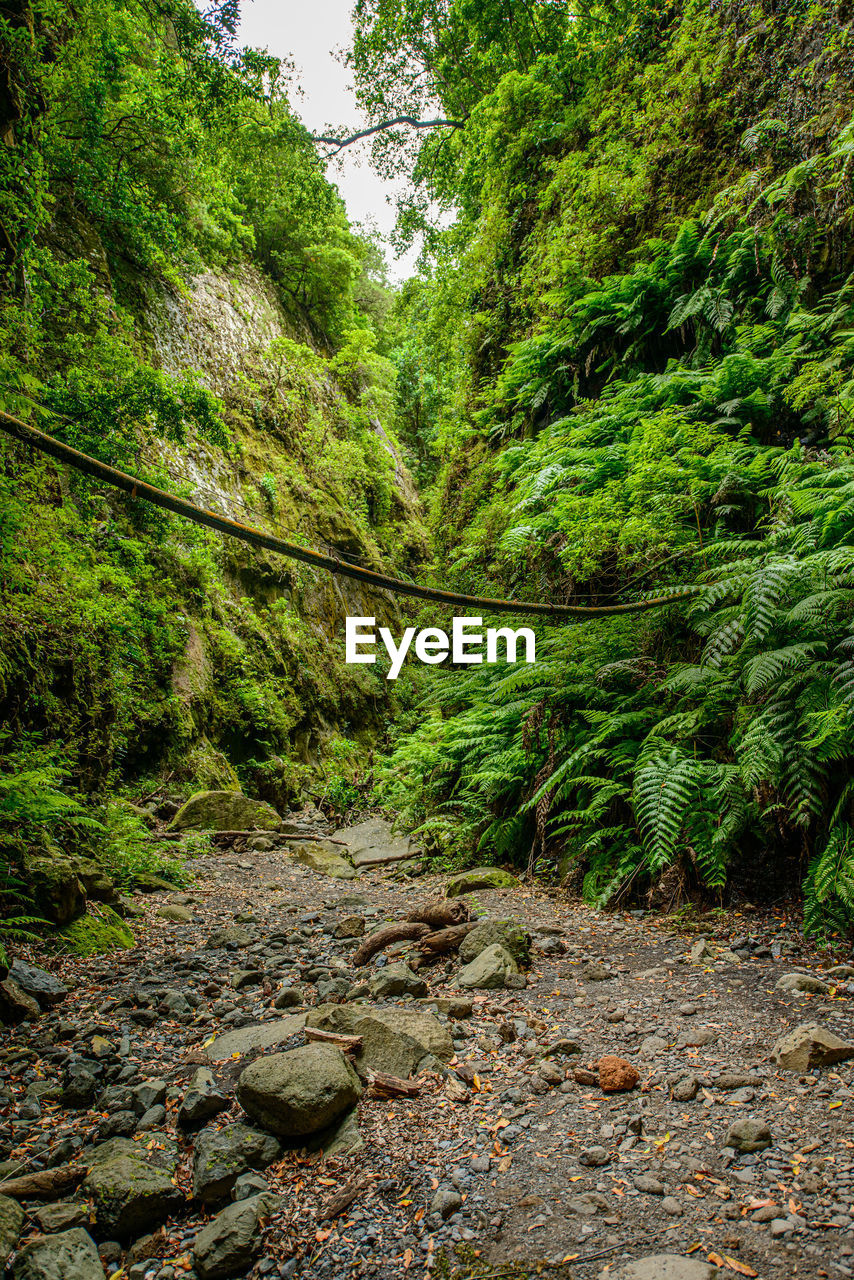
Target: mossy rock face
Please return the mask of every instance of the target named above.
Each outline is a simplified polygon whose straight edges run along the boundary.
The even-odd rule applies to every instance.
[[[80,879],[75,861],[58,853],[30,854],[24,858],[24,869],[38,912],[46,919],[59,926],[66,924],[82,914],[86,905],[86,890]]]
[[[93,1154],[83,1191],[94,1200],[97,1229],[105,1239],[134,1237],[159,1226],[184,1203],[184,1197],[172,1180],[177,1166],[177,1152],[166,1150],[153,1153],[129,1140],[117,1138],[100,1145]]]
[[[497,889],[517,886],[519,882],[515,876],[496,867],[480,867],[459,873],[451,878],[446,885],[445,892],[447,897],[454,897],[482,889]]]
[[[135,946],[135,938],[128,926],[110,907],[103,905],[90,911],[62,929],[60,935],[76,955],[88,955],[120,949],[128,949]]]
[[[247,830],[277,830],[281,824],[281,817],[270,805],[231,791],[204,791],[193,795],[178,812],[170,825],[170,830],[201,830],[224,831]]]

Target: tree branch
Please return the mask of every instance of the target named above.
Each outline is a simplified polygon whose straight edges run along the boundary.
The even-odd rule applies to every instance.
[[[415,129],[423,129],[441,127],[460,129],[465,126],[466,121],[452,120],[440,118],[429,120],[420,120],[411,116],[403,115],[391,119],[357,132],[348,137],[342,138],[323,136],[312,136],[313,142],[334,147],[338,151],[363,139],[399,125],[407,125]]]

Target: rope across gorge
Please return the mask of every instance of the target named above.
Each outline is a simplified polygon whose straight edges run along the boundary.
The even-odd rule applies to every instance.
[[[510,613],[555,619],[570,618],[588,620],[608,616],[643,612],[687,599],[694,593],[686,590],[630,603],[594,606],[542,603],[473,596],[440,590],[379,573],[329,555],[307,549],[204,508],[147,483],[139,478],[117,470],[7,413],[0,411],[0,431],[27,447],[51,457],[88,476],[181,517],[243,542],[339,576],[354,579],[375,589],[389,591],[394,594],[487,613]]]

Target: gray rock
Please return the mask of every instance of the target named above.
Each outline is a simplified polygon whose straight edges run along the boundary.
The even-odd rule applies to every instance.
[[[334,838],[345,843],[356,868],[385,865],[406,860],[413,854],[409,835],[394,835],[391,824],[383,819],[369,819],[364,822],[348,827],[342,828],[334,833]]]
[[[731,1126],[726,1135],[723,1146],[730,1147],[741,1153],[751,1153],[763,1150],[769,1147],[773,1140],[769,1127],[761,1120],[750,1118],[745,1118],[737,1121]]]
[[[587,983],[597,983],[612,980],[616,978],[616,974],[604,965],[598,962],[590,962],[583,966],[580,974],[581,980]]]
[[[61,1202],[41,1206],[35,1210],[35,1216],[42,1231],[46,1234],[50,1234],[65,1231],[75,1227],[87,1225],[89,1220],[89,1212],[87,1203]]]
[[[225,1280],[246,1271],[260,1251],[262,1240],[261,1220],[270,1215],[276,1205],[276,1198],[268,1193],[241,1200],[226,1207],[198,1233],[193,1244],[193,1254],[196,1271],[202,1280]]]
[[[519,967],[526,966],[530,961],[530,938],[519,922],[511,918],[483,920],[464,938],[459,950],[459,956],[462,963],[467,964],[478,957],[487,948],[496,944],[503,946],[510,954]]]
[[[89,1171],[82,1190],[94,1200],[97,1227],[102,1236],[120,1239],[140,1235],[160,1225],[183,1204],[184,1197],[172,1180],[177,1167],[177,1150],[171,1147],[164,1150],[151,1150],[126,1138],[115,1138],[95,1148],[89,1162]]]
[[[238,1177],[232,1189],[232,1200],[238,1202],[270,1191],[269,1182],[258,1173],[254,1172],[247,1172]]]
[[[365,1143],[358,1125],[358,1109],[355,1107],[342,1118],[320,1134],[314,1135],[307,1144],[309,1150],[322,1151],[325,1158],[355,1154],[365,1149]]]
[[[18,1243],[24,1225],[24,1211],[16,1201],[6,1196],[0,1196],[0,1274],[5,1267],[6,1261]]]
[[[205,1046],[205,1053],[213,1062],[247,1054],[253,1050],[271,1048],[280,1044],[289,1039],[302,1029],[306,1020],[305,1014],[293,1014],[284,1018],[246,1026],[224,1033]]]
[[[256,968],[251,969],[242,969],[234,971],[229,977],[229,984],[233,990],[239,991],[251,986],[262,984],[264,978],[264,974],[263,970]]]
[[[134,1099],[134,1108],[138,1114],[143,1114],[155,1106],[161,1105],[165,1103],[167,1092],[167,1086],[165,1081],[159,1078],[154,1078],[143,1081],[139,1084],[132,1087],[130,1091]]]
[[[10,976],[24,992],[33,998],[43,1010],[52,1007],[64,1001],[69,991],[56,977],[44,970],[28,964],[17,958],[10,969]]]
[[[801,1074],[813,1068],[826,1066],[851,1059],[854,1055],[854,1045],[848,1044],[818,1023],[801,1024],[783,1035],[773,1047],[772,1056],[779,1066],[786,1070]]]
[[[357,1071],[365,1077],[369,1071],[383,1071],[406,1079],[415,1071],[426,1068],[434,1058],[447,1063],[454,1055],[453,1042],[447,1028],[432,1015],[420,1009],[406,1008],[370,1009],[360,1004],[327,1005],[316,1006],[306,1018],[306,1025],[333,1032],[359,1035],[364,1045],[355,1058]]]
[[[349,915],[338,922],[333,931],[333,936],[338,939],[345,939],[358,938],[364,935],[366,927],[366,921],[364,916],[360,915]]]
[[[307,989],[303,984],[295,984],[283,987],[277,995],[274,1001],[274,1007],[279,1010],[299,1007],[305,1004],[307,996]]]
[[[401,962],[389,964],[380,969],[370,980],[370,993],[376,1000],[405,995],[420,997],[427,995],[430,989],[426,981],[411,970],[407,964]]]
[[[224,948],[235,949],[249,946],[253,941],[253,935],[245,927],[238,925],[215,929],[208,938],[206,945],[208,949],[219,949]]]
[[[690,953],[690,958],[693,962],[698,963],[712,959],[714,954],[705,939],[700,939],[692,947]]]
[[[23,1021],[29,1021],[37,1019],[41,1013],[41,1008],[35,999],[24,991],[11,976],[7,976],[4,980],[0,981],[0,1022],[9,1025],[15,1025]]]
[[[611,1158],[607,1150],[602,1145],[595,1145],[582,1150],[578,1158],[581,1165],[588,1167],[601,1167],[610,1163]]]
[[[200,1123],[212,1117],[228,1107],[231,1102],[231,1096],[219,1088],[210,1072],[203,1068],[195,1073],[189,1089],[185,1093],[177,1115],[177,1121],[180,1126],[185,1127]]]
[[[683,1257],[672,1254],[656,1254],[600,1272],[600,1280],[719,1280],[721,1273],[717,1268],[700,1259]]]
[[[489,946],[459,972],[456,980],[458,985],[466,989],[496,989],[506,987],[508,978],[519,975],[519,969],[512,955],[501,944],[494,944]]]
[[[193,1166],[193,1193],[195,1198],[206,1203],[214,1203],[227,1197],[241,1175],[251,1170],[259,1171],[267,1167],[281,1156],[281,1146],[275,1138],[237,1121],[219,1130],[203,1130],[195,1139]]]
[[[156,913],[157,917],[173,923],[191,923],[194,919],[193,913],[183,906],[176,903],[167,903],[160,907]]]
[[[462,1206],[462,1197],[458,1192],[449,1188],[439,1188],[433,1196],[430,1208],[432,1213],[436,1213],[444,1220],[448,1218]]]
[[[340,1050],[325,1044],[309,1044],[288,1052],[264,1057],[251,1064],[240,1076],[237,1090],[238,1100],[249,1115],[270,1132],[289,1138],[304,1136],[325,1128],[358,1101],[362,1091],[357,1074]]]
[[[775,985],[776,990],[787,992],[799,992],[809,994],[818,994],[827,995],[830,991],[830,986],[819,979],[807,974],[794,973],[781,976]]]
[[[697,1095],[699,1087],[696,1077],[692,1075],[683,1078],[674,1085],[672,1091],[672,1097],[674,1101],[681,1102],[693,1101]]]
[[[16,1258],[13,1270],[14,1280],[104,1280],[104,1271],[96,1245],[87,1232],[81,1228],[75,1228],[61,1233],[38,1237],[22,1248]]]

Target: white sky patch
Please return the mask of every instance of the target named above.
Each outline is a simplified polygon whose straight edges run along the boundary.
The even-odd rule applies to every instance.
[[[335,133],[343,124],[355,131],[367,123],[356,103],[350,71],[336,59],[335,52],[349,45],[352,29],[350,11],[354,0],[248,0],[242,7],[239,40],[242,45],[268,49],[272,55],[295,61],[301,95],[293,99],[293,106],[312,134],[327,134],[331,124]],[[396,216],[394,197],[403,187],[387,182],[370,165],[365,143],[348,148],[327,165],[327,177],[339,188],[352,223],[374,226],[385,237],[391,232]],[[418,247],[394,260],[390,246],[385,247],[392,280],[400,281],[413,274]]]

